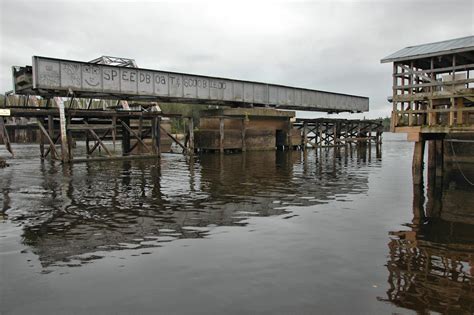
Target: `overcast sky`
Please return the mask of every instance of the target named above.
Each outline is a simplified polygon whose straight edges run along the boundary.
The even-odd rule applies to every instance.
[[[36,55],[85,61],[104,55],[134,58],[140,67],[257,81],[361,95],[370,97],[370,112],[363,115],[372,118],[389,115],[391,107],[385,99],[391,92],[391,64],[380,64],[380,59],[393,52],[407,46],[471,35],[474,33],[474,0],[460,1],[338,1],[298,2],[218,1],[214,2],[102,1],[38,1],[0,0],[0,46],[1,51],[0,92],[11,90],[11,65],[31,65],[31,56]],[[307,113],[297,113],[301,116],[313,116]]]

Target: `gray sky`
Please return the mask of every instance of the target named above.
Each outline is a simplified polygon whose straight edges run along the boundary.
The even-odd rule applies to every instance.
[[[370,97],[370,112],[362,115],[371,118],[389,115],[391,107],[385,99],[391,92],[391,64],[380,64],[380,59],[393,52],[407,46],[471,35],[474,33],[474,0],[428,1],[347,1],[288,2],[230,1],[203,2],[113,1],[38,1],[0,0],[0,62],[0,92],[11,90],[11,65],[31,65],[31,56],[36,55],[85,61],[104,55],[134,58],[140,67],[257,81],[361,95]],[[316,114],[297,113],[301,116],[310,117]]]

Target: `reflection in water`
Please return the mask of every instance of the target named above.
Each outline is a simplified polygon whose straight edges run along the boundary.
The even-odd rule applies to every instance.
[[[426,314],[431,311],[454,314],[474,314],[474,281],[474,192],[454,169],[447,173],[444,179],[436,178],[429,171],[427,193],[427,198],[425,202],[423,187],[414,185],[413,220],[409,231],[403,231],[391,232],[392,238],[389,244],[389,259],[387,265],[389,276],[388,280],[390,287],[387,293],[387,300],[398,306],[414,310],[422,314]]]
[[[348,201],[351,195],[366,192],[368,188],[367,155],[353,158],[336,150],[324,150],[316,152],[248,152],[244,154],[226,155],[211,154],[193,159],[168,154],[160,161],[145,160],[79,164],[64,167],[46,162],[42,163],[38,174],[38,164],[23,164],[20,177],[14,166],[0,186],[4,194],[3,209],[9,220],[22,225],[24,242],[38,255],[43,267],[54,265],[79,265],[99,257],[97,251],[124,249],[137,249],[156,247],[179,238],[205,238],[213,227],[246,225],[248,217],[282,215],[283,219],[291,217],[287,206],[323,204],[331,200]],[[380,160],[372,159],[370,166],[380,167]]]

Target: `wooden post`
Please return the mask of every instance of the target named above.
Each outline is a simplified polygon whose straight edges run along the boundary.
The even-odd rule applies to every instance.
[[[88,129],[88,130],[95,139],[104,150],[110,158],[112,156],[111,152],[110,152],[100,138],[95,132],[92,128]]]
[[[139,139],[144,139],[142,138],[143,126],[143,116],[142,114],[139,118],[138,125],[138,130],[137,135]],[[145,149],[146,148],[142,148],[138,147],[140,148],[139,153],[142,154],[142,153]],[[152,144],[152,147],[154,147],[154,144]],[[154,151],[153,148],[152,151]],[[140,142],[139,144],[141,144]]]
[[[130,152],[130,135],[128,130],[122,123],[122,154],[125,156],[129,154]],[[120,118],[123,123],[127,125],[130,123],[130,118],[126,117],[122,117],[124,118]]]
[[[398,80],[396,74],[397,76],[398,66],[394,61],[393,65],[392,80],[393,80],[392,87],[392,107],[393,105],[392,112],[392,116],[390,129],[393,133],[395,130],[396,125],[397,127],[397,112],[396,114],[397,108],[397,103],[396,98],[397,94],[397,90],[396,86],[398,85],[397,82]]]
[[[68,129],[67,130],[67,141],[68,147],[69,161],[72,161],[73,159],[73,142],[72,131]],[[67,117],[67,126],[68,128],[71,124],[71,118],[69,114]]]
[[[138,142],[142,147],[142,148],[150,153],[154,152],[153,151],[153,149],[150,149],[137,133],[129,126],[122,121],[122,125],[126,128],[129,133],[130,134],[134,136]],[[131,151],[132,149],[128,150]]]
[[[64,101],[59,97],[55,97],[55,100],[58,106],[59,110],[60,129],[61,141],[61,160],[66,163],[69,162],[68,140],[67,133],[66,119],[65,112]]]
[[[458,125],[462,125],[463,123],[463,111],[461,110],[464,106],[463,98],[460,97],[456,99],[456,108],[458,109],[457,114],[456,120]]]
[[[0,134],[7,149],[13,157],[14,155],[13,150],[12,150],[10,141],[8,131],[6,128],[4,120],[4,117],[0,116]]]
[[[48,118],[48,133],[50,138],[54,139],[54,117],[51,115],[49,115]],[[54,152],[55,147],[54,142],[52,143],[50,143],[50,152]]]
[[[322,147],[323,145],[323,128],[324,124],[319,124],[319,146]]]
[[[194,126],[193,117],[189,117],[191,118],[188,118],[188,125],[189,141],[188,146],[190,155],[194,153]]]
[[[41,122],[41,121],[38,120],[37,122],[41,132],[42,132],[50,144],[50,147],[51,157],[54,159],[58,157],[58,154],[57,154],[54,142],[51,138],[50,136],[43,126]]]
[[[423,165],[424,153],[425,141],[421,139],[419,140],[421,141],[415,142],[415,143],[412,166],[413,184],[418,185],[422,184],[423,180]]]
[[[455,99],[456,98],[452,97],[450,99],[451,107],[450,105],[449,118],[449,126],[453,126],[454,125],[455,117]]]
[[[224,151],[224,118],[220,117],[222,118],[219,118],[219,147],[220,153],[223,153]]]
[[[160,125],[161,117],[155,117],[153,118],[152,119],[152,147],[153,153],[159,156],[161,155],[161,132]]]
[[[412,223],[414,226],[414,228],[419,228],[421,223],[422,221],[423,223],[423,218],[425,217],[424,210],[424,194],[423,187],[422,185],[414,184],[413,187],[413,218]]]
[[[90,154],[89,136],[89,134],[86,130],[86,153],[88,157]]]
[[[45,154],[44,145],[44,138],[43,131],[42,133],[40,129],[39,135],[40,149],[40,153],[41,159],[43,159]],[[39,117],[38,120],[40,120]]]
[[[117,117],[114,115],[112,118],[112,135],[113,145],[113,149],[114,155],[116,152],[116,132],[117,134],[116,127]]]
[[[435,169],[436,167],[436,144],[435,140],[429,140],[428,143],[428,169],[431,171]]]
[[[291,139],[292,123],[290,118],[288,119],[287,130],[287,139],[286,143],[287,141],[288,150],[291,149]]]
[[[444,158],[444,140],[440,139],[439,140],[435,140],[436,152],[436,175],[437,177],[441,177],[443,176]]]
[[[303,124],[303,134],[302,132],[303,137],[302,142],[303,150],[305,151],[307,150],[308,138],[308,128],[306,120]]]
[[[246,152],[246,133],[247,123],[247,119],[245,116],[242,120],[242,127],[241,131],[242,143],[242,152]]]

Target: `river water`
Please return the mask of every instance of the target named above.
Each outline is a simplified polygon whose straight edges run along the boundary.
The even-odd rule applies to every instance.
[[[67,166],[39,160],[37,145],[19,145],[15,147],[17,158],[9,161],[10,167],[0,170],[0,313],[5,314],[109,314],[149,313],[158,314],[405,314],[433,312],[460,314],[474,313],[474,189],[465,182],[457,168],[447,173],[443,182],[429,183],[424,192],[412,185],[411,174],[412,143],[407,143],[403,135],[385,134],[381,157],[376,157],[374,148],[370,154],[336,152],[332,150],[300,152],[248,152],[244,154],[208,154],[191,159],[177,154],[163,154],[161,161],[147,160],[80,163]],[[462,164],[464,175],[474,175],[473,168]],[[2,147],[0,156],[8,156]]]

